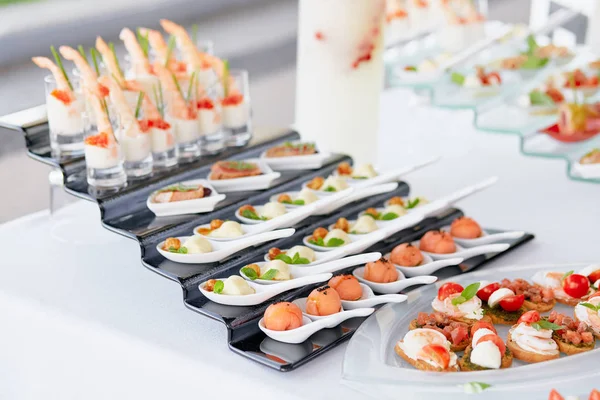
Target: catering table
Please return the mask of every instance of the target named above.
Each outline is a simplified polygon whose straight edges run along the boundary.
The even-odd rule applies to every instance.
[[[99,211],[93,203],[78,202],[62,209],[52,217],[46,212],[36,213],[0,226],[0,242],[4,253],[0,283],[0,399],[142,399],[209,398],[314,399],[357,399],[365,396],[340,383],[341,362],[346,346],[342,345],[293,372],[280,373],[238,356],[227,349],[225,326],[185,309],[181,300],[181,289],[173,283],[141,267],[137,243],[104,230],[99,224]],[[439,110],[421,104],[407,91],[395,90],[383,93],[379,165],[383,167],[399,166],[437,154],[444,156],[438,163],[408,176],[412,192],[432,199],[492,175],[500,176],[499,184],[461,202],[458,206],[485,226],[530,231],[537,235],[535,240],[490,264],[486,268],[510,264],[587,262],[598,261],[598,186],[570,181],[565,175],[563,161],[524,158],[517,151],[517,137],[481,133],[473,130],[471,113]]]

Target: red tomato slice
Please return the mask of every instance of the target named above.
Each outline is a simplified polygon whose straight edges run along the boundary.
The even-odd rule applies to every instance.
[[[506,346],[502,339],[497,335],[491,335],[489,334],[484,336],[478,341],[478,345],[479,344],[485,341],[490,341],[494,343],[498,348],[500,351],[501,355],[504,355],[506,350]]]
[[[492,77],[494,77],[496,78],[498,83],[501,83],[502,81],[500,74],[497,72],[492,72],[488,74],[487,73],[486,79],[488,82],[488,83],[490,82]]]
[[[490,322],[482,321],[477,321],[471,328],[471,336],[473,337],[476,331],[480,329],[484,328],[488,329],[497,334],[497,332],[494,326]]]
[[[539,321],[540,321],[541,317],[538,311],[532,310],[525,313],[519,318],[518,323],[525,322],[523,323],[531,324],[535,323]]]
[[[591,393],[590,392],[589,400],[600,400],[600,391],[593,389]]]
[[[457,293],[461,293],[464,289],[461,285],[452,282],[448,282],[441,286],[438,291],[438,299],[443,301],[444,300],[451,295]]]
[[[487,302],[492,293],[499,289],[500,288],[500,284],[496,282],[487,285],[477,291],[477,296],[483,301]]]
[[[579,274],[571,274],[562,281],[562,287],[566,294],[572,297],[577,298],[581,298],[588,294],[590,287],[590,283],[587,277]]]
[[[554,388],[550,393],[549,398],[549,400],[564,400],[564,397],[559,394]]]
[[[453,345],[457,345],[461,343],[469,337],[469,332],[468,328],[464,325],[459,325],[454,329],[452,330],[450,334]]]
[[[600,270],[599,270],[592,272],[589,276],[588,274],[588,278],[591,283],[594,283],[600,279]]]
[[[439,365],[443,369],[448,368],[450,361],[450,354],[447,348],[441,345],[437,344],[428,344],[421,349],[419,353],[419,357],[433,362]]]
[[[515,295],[506,297],[500,301],[500,305],[502,309],[509,312],[513,312],[518,311],[523,304],[525,299],[523,294],[519,295]]]

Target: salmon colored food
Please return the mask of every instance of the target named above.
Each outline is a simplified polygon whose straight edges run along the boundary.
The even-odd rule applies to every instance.
[[[393,264],[389,260],[382,258],[374,262],[370,262],[366,264],[364,272],[364,279],[372,282],[381,283],[386,283],[395,282],[399,276],[398,272]]]
[[[283,302],[279,303],[271,304],[264,313],[264,324],[267,329],[278,331],[283,331],[295,329],[302,325],[302,310],[296,305],[289,302]]]
[[[478,238],[482,236],[482,230],[479,224],[474,220],[468,217],[460,217],[452,222],[450,232],[453,237],[464,239],[473,239]]]
[[[332,278],[327,284],[332,288],[338,293],[341,300],[354,301],[360,299],[362,295],[362,288],[358,280],[354,276],[350,275],[340,275]]]
[[[456,245],[451,235],[447,232],[439,230],[440,231],[429,231],[421,238],[420,243],[420,250],[432,253],[441,254],[447,254],[456,252]]]
[[[409,243],[405,243],[397,246],[392,250],[390,257],[390,261],[395,264],[402,266],[413,267],[418,266],[422,264],[424,260],[423,255],[419,249],[415,246]]]
[[[334,314],[340,311],[341,305],[341,300],[338,292],[329,286],[323,286],[312,291],[308,297],[306,304],[306,312],[311,315],[320,316],[325,316]]]

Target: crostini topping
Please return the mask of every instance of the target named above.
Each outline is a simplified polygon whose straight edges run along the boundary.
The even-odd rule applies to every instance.
[[[479,288],[480,284],[481,283],[477,282],[472,284],[471,284],[466,287],[459,296],[453,298],[452,303],[454,305],[459,305],[464,303],[474,298]]]
[[[511,289],[516,295],[523,294],[525,299],[534,303],[551,303],[555,297],[552,289],[533,285],[523,279],[515,279],[511,282],[508,278],[501,281],[501,287]]]
[[[579,274],[575,274],[571,272],[564,275],[566,276],[562,279],[562,287],[565,293],[570,296],[574,298],[581,298],[585,296],[589,293],[590,287],[590,283],[587,277]]]
[[[443,334],[433,329],[417,329],[407,332],[402,341],[397,344],[410,359],[417,360],[421,360],[435,367],[445,369],[456,364],[456,355],[450,352],[450,344]]]
[[[464,323],[451,320],[446,314],[437,311],[430,314],[423,312],[419,312],[416,322],[416,327],[421,328],[434,329],[444,334],[449,341],[454,345],[459,345],[469,338],[469,332],[468,325]]]
[[[508,312],[517,312],[523,305],[525,300],[524,295],[515,295],[513,296],[508,296],[504,298],[500,301],[500,307],[504,310]]]
[[[496,292],[500,288],[500,284],[496,282],[494,282],[481,287],[477,292],[477,296],[483,301],[488,301],[492,293]]]
[[[554,355],[559,353],[558,346],[552,338],[553,331],[550,329],[537,329],[530,325],[525,323],[520,323],[511,329],[509,334],[513,341],[521,348],[526,351],[539,354],[548,355]]]
[[[586,323],[582,321],[577,321],[570,317],[552,310],[550,315],[548,316],[547,321],[563,328],[561,329],[556,329],[555,336],[568,343],[570,343],[576,346],[583,344],[584,345],[594,343],[594,337],[592,332]]]
[[[443,285],[439,288],[437,298],[442,301],[449,297],[451,295],[457,293],[461,293],[464,289],[461,285],[452,282],[448,282]]]
[[[510,296],[514,296],[515,294],[512,290],[505,288],[501,288],[497,290],[493,292],[492,292],[488,299],[488,304],[490,308],[492,308],[499,304],[501,300],[505,298]]]

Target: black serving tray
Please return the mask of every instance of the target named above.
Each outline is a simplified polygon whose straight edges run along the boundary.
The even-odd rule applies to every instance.
[[[270,247],[287,248],[299,243],[304,236],[320,226],[327,226],[341,217],[352,218],[367,208],[379,206],[392,196],[408,196],[410,189],[406,183],[400,182],[394,191],[358,201],[348,205],[328,216],[310,217],[299,223],[293,236],[243,250],[223,262],[201,265],[179,264],[164,259],[156,250],[156,245],[168,237],[191,235],[194,227],[216,219],[234,219],[235,210],[244,204],[265,204],[273,194],[300,189],[302,183],[316,176],[328,176],[341,161],[353,162],[349,156],[334,154],[317,170],[284,172],[270,190],[232,193],[210,213],[170,217],[156,217],[146,206],[147,197],[154,191],[177,182],[206,177],[213,162],[224,159],[240,159],[257,157],[267,148],[284,141],[299,140],[299,134],[292,131],[250,147],[228,149],[216,156],[206,156],[192,163],[180,165],[166,172],[157,173],[146,179],[129,183],[127,187],[116,191],[96,192],[87,185],[85,173],[85,162],[82,158],[62,161],[52,158],[49,149],[47,124],[25,127],[7,127],[24,133],[29,156],[63,171],[66,192],[99,205],[103,227],[140,243],[142,264],[150,270],[179,283],[182,288],[185,307],[225,324],[228,331],[228,343],[231,350],[243,356],[280,371],[288,371],[298,367],[349,339],[365,318],[355,318],[344,322],[336,328],[322,330],[303,343],[294,345],[280,343],[266,337],[258,328],[258,321],[269,304],[279,301],[287,301],[306,296],[318,285],[311,285],[286,292],[261,305],[250,307],[223,306],[209,301],[201,295],[198,285],[208,279],[224,278],[237,273],[244,265],[261,260]],[[367,250],[387,253],[397,244],[418,239],[427,231],[444,227],[463,214],[459,209],[449,209],[436,216],[428,218],[415,226],[397,233]],[[532,239],[533,235],[528,235],[510,242],[511,247],[502,253],[469,259],[458,267],[450,267],[439,271],[446,276],[458,274],[476,268]],[[485,229],[493,233],[502,231],[491,229]]]

